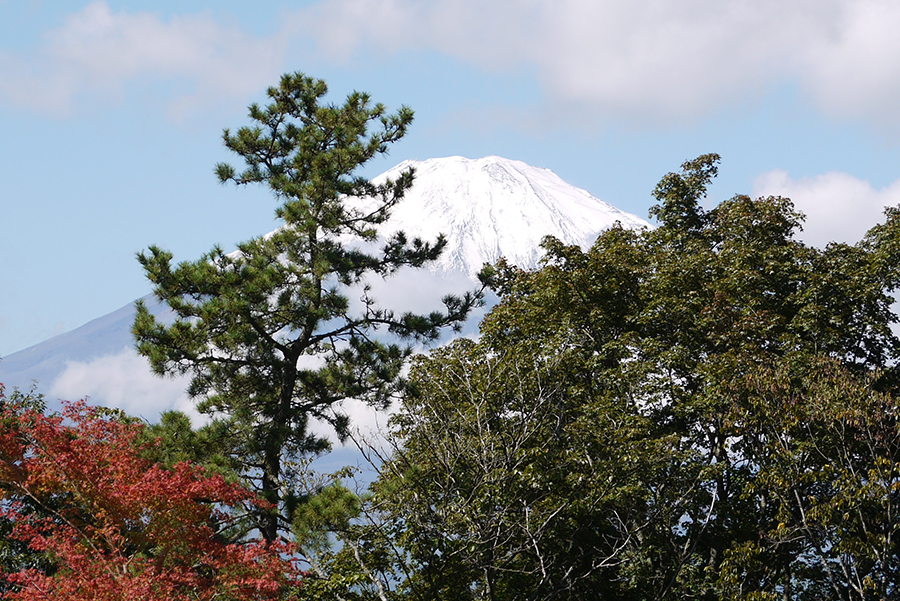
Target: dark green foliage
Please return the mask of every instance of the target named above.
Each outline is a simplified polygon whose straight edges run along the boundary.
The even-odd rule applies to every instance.
[[[719,159],[706,154],[664,178],[655,191],[658,229],[636,233],[612,227],[586,252],[547,238],[545,267],[530,273],[499,263],[490,277],[502,300],[484,320],[480,342],[459,342],[418,361],[393,431],[399,448],[384,470],[374,493],[398,529],[412,572],[403,585],[425,598],[530,599],[873,599],[898,597],[900,483],[897,412],[899,342],[893,331],[892,293],[900,284],[900,212],[895,209],[857,245],[832,244],[824,249],[809,248],[793,238],[803,219],[787,199],[737,196],[707,211],[700,206]]]
[[[226,421],[214,420],[207,424],[196,429],[193,428],[189,416],[179,411],[167,411],[162,413],[157,423],[147,425],[141,432],[140,442],[146,443],[142,450],[146,459],[170,469],[179,462],[187,462],[221,475],[231,482],[238,482],[241,465],[236,456],[241,447]]]
[[[282,511],[261,517],[258,526],[269,541],[292,523],[283,501],[294,493],[285,460],[325,451],[328,442],[308,431],[311,418],[329,422],[341,438],[347,434],[348,419],[335,405],[346,398],[361,399],[377,407],[386,407],[401,388],[400,371],[410,351],[409,345],[385,342],[374,335],[379,328],[401,339],[436,340],[443,326],[456,326],[480,300],[478,294],[444,298],[445,312],[397,315],[377,304],[364,285],[366,276],[387,276],[403,266],[419,267],[438,256],[446,242],[441,238],[432,243],[398,234],[386,241],[380,252],[367,253],[346,242],[348,234],[362,241],[374,241],[378,227],[413,183],[413,170],[377,187],[354,172],[403,136],[412,120],[412,111],[405,106],[392,115],[365,94],[353,92],[342,105],[325,104],[326,84],[300,74],[284,75],[278,88],[269,88],[270,105],[250,107],[251,126],[224,132],[224,144],[244,160],[242,171],[222,163],[215,168],[220,181],[242,185],[256,183],[269,187],[277,201],[276,216],[284,223],[275,233],[240,244],[236,253],[227,254],[218,247],[196,261],[172,265],[172,254],[155,247],[137,256],[154,286],[155,295],[170,306],[177,319],[172,325],[162,325],[139,303],[134,329],[138,349],[159,374],[191,374],[190,394],[200,399],[199,409],[217,417],[235,442],[229,452],[241,461],[240,473]],[[347,286],[356,286],[354,295],[363,297],[362,307],[352,308]],[[346,195],[369,200],[365,204],[348,203]]]
[[[761,523],[759,538],[731,546],[721,570],[723,590],[734,598],[763,599],[891,599],[900,594],[900,546],[897,539],[900,523],[897,513],[900,500],[900,431],[896,391],[886,394],[875,390],[884,370],[874,370],[862,375],[831,358],[820,357],[805,365],[783,364],[773,370],[761,370],[745,382],[752,395],[739,413],[747,430],[756,433],[755,452],[760,456],[758,473],[747,483],[744,494],[764,502],[771,521]]]

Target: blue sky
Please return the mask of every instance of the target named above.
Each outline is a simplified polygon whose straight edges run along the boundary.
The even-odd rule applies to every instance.
[[[882,206],[900,204],[900,3],[877,0],[632,1],[534,0],[325,0],[301,2],[103,2],[0,0],[0,357],[113,311],[150,290],[133,255],[153,243],[172,250],[177,259],[194,259],[217,243],[225,247],[273,229],[274,202],[262,191],[221,187],[211,174],[214,163],[231,159],[221,145],[221,129],[246,124],[246,108],[285,72],[298,70],[326,80],[336,102],[355,88],[394,108],[406,103],[417,112],[410,134],[366,172],[372,176],[407,158],[499,155],[552,169],[564,179],[625,210],[646,218],[655,182],[686,160],[708,151],[724,157],[712,200],[739,193],[788,195],[809,216],[805,238],[818,245],[832,239],[855,241],[879,218]]]

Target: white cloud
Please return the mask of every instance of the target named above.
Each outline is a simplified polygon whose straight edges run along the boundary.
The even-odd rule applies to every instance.
[[[832,172],[810,178],[792,179],[786,171],[776,170],[761,175],[754,181],[753,196],[782,196],[791,198],[796,208],[806,215],[804,231],[797,236],[810,244],[821,247],[831,241],[844,242],[852,244],[860,240],[871,227],[884,220],[884,207],[900,205],[900,179],[883,189],[876,189],[870,183],[845,173]]]
[[[48,397],[69,400],[88,398],[90,404],[119,408],[131,415],[155,422],[164,410],[181,410],[190,416],[195,426],[206,422],[207,418],[196,411],[194,403],[185,392],[189,382],[187,377],[173,378],[160,378],[152,373],[145,359],[139,356],[132,349],[126,349],[118,354],[105,356],[88,362],[68,361],[64,371],[50,384]],[[385,428],[390,412],[377,411],[361,401],[349,400],[339,404],[338,409],[350,416],[353,431],[369,438],[377,438],[377,434]],[[339,443],[331,427],[325,423],[313,422],[310,427],[312,431],[329,439],[338,447]]]
[[[759,98],[775,86],[786,83],[800,86],[822,108],[841,117],[863,117],[900,126],[900,112],[895,101],[900,85],[900,37],[893,31],[900,18],[900,5],[884,0],[759,0],[738,2],[637,0],[629,2],[566,0],[497,0],[487,3],[470,0],[438,0],[426,3],[409,0],[327,0],[295,14],[295,27],[317,40],[325,56],[344,60],[358,53],[435,50],[488,69],[535,69],[548,99],[613,119],[625,118],[642,124],[696,118],[729,103]]]
[[[397,404],[393,405],[386,410],[377,410],[360,400],[350,399],[337,404],[336,409],[350,418],[350,436],[357,441],[382,442],[387,431],[388,420],[398,409]],[[338,448],[341,444],[330,425],[323,422],[313,421],[310,425],[310,431],[329,440],[334,448]],[[347,445],[353,445],[352,441],[347,441]]]
[[[71,15],[61,27],[46,33],[42,44],[27,55],[0,52],[0,97],[35,110],[63,114],[73,111],[81,101],[93,103],[124,95],[126,86],[148,86],[157,94],[171,99],[166,106],[176,116],[218,100],[234,98],[244,99],[271,84],[280,73],[286,41],[281,34],[270,39],[253,38],[235,27],[225,27],[208,14],[177,16],[166,21],[151,13],[114,12],[105,2],[98,1]]]
[[[837,117],[867,119],[880,126],[900,127],[900,108],[895,101],[900,91],[900,37],[893,32],[900,19],[900,4],[885,0],[766,0],[719,2],[711,0],[636,0],[629,2],[566,0],[432,0],[324,0],[280,17],[278,33],[266,38],[252,36],[236,25],[224,25],[207,12],[162,18],[153,13],[116,11],[100,0],[71,15],[61,27],[47,32],[42,43],[26,54],[0,51],[0,97],[33,110],[65,114],[80,106],[122,97],[136,87],[167,99],[164,104],[175,117],[223,99],[244,100],[273,83],[282,70],[292,40],[312,41],[323,59],[341,61],[401,52],[436,51],[490,71],[535,74],[555,114],[572,112],[579,121],[625,120],[646,126],[695,119],[721,108],[759,99],[779,85],[797,86],[821,109]]]
[[[145,359],[139,356],[132,349],[125,349],[119,354],[106,356],[87,362],[70,361],[63,372],[50,385],[48,396],[70,400],[89,397],[89,403],[122,409],[129,414],[155,422],[161,412],[173,409],[183,411],[191,416],[195,424],[203,421],[185,392],[188,382],[186,378],[164,379],[154,375]]]
[[[900,4],[883,0],[846,0],[841,3],[832,20],[811,35],[797,74],[803,85],[823,108],[833,114],[842,116],[884,118],[892,125],[900,125],[900,114],[896,100],[900,89],[900,38],[897,34],[897,26],[900,22]]]

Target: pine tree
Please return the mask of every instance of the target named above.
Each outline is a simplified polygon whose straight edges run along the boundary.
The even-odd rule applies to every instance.
[[[403,266],[420,267],[438,257],[446,242],[441,236],[432,244],[397,232],[375,253],[346,241],[351,236],[372,246],[378,229],[414,182],[411,168],[395,180],[375,185],[354,172],[405,135],[414,115],[407,106],[391,115],[365,93],[353,92],[342,105],[323,103],[327,84],[299,73],[283,76],[279,86],[268,89],[268,106],[250,105],[249,115],[254,125],[223,133],[225,146],[245,160],[241,172],[227,164],[218,164],[215,172],[222,183],[267,185],[278,202],[276,216],[284,224],[273,233],[238,245],[238,252],[227,254],[218,246],[198,260],[172,265],[173,254],[154,246],[137,256],[159,299],[167,303],[176,317],[172,325],[163,325],[139,302],[133,330],[139,353],[148,358],[156,374],[190,374],[189,395],[200,400],[197,408],[227,422],[237,442],[232,451],[241,459],[243,474],[278,511],[258,516],[258,526],[266,540],[275,540],[289,525],[299,497],[291,486],[290,460],[325,450],[328,442],[309,432],[310,419],[327,420],[339,436],[347,435],[349,420],[336,406],[344,399],[361,399],[376,407],[386,407],[401,385],[400,373],[413,341],[434,341],[444,326],[457,327],[480,301],[480,292],[443,298],[444,310],[424,315],[395,313],[378,305],[365,284],[366,276],[388,276]],[[362,305],[354,311],[346,293],[355,286],[362,295]],[[386,330],[398,340],[387,344],[377,330]]]

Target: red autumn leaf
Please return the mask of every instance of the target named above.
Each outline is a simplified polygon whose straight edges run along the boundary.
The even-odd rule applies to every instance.
[[[66,404],[60,416],[47,416],[35,411],[10,408],[0,388],[0,480],[3,484],[0,515],[14,523],[11,537],[26,542],[32,551],[49,554],[56,570],[25,569],[1,576],[11,586],[6,598],[19,601],[44,600],[203,600],[223,597],[238,600],[278,599],[285,588],[298,585],[302,574],[289,560],[291,549],[287,544],[256,542],[232,543],[222,538],[221,531],[244,504],[261,504],[249,491],[184,462],[168,470],[143,459],[135,442],[143,426],[105,417],[83,403]]]

